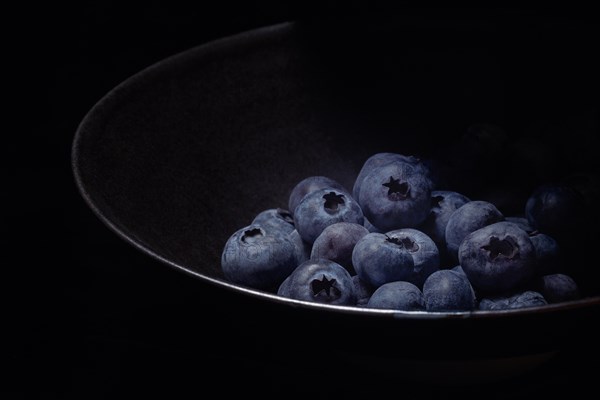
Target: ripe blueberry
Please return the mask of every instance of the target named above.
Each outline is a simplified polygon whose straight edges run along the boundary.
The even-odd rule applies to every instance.
[[[294,218],[297,230],[303,240],[308,243],[313,244],[315,240],[327,226],[340,222],[347,222],[356,223],[360,225],[364,224],[364,219],[362,211],[357,202],[346,192],[335,189],[328,188],[314,191],[305,196],[295,210],[294,214]]]
[[[510,291],[527,282],[533,277],[535,270],[535,250],[528,234],[517,225],[513,223],[503,221],[485,226],[467,235],[461,244],[458,252],[459,262],[469,280],[476,289],[486,292],[502,293]]]
[[[256,289],[275,290],[297,265],[297,261],[294,242],[286,235],[278,234],[269,234],[260,224],[252,224],[237,231],[229,238],[224,247],[221,259],[222,270],[226,278],[231,282]]]
[[[403,281],[396,281],[384,284],[375,290],[367,303],[366,307],[380,309],[389,309],[405,311],[425,311],[425,302],[423,294],[418,287],[411,283]]]
[[[299,300],[336,305],[356,305],[356,295],[354,291],[354,283],[351,276],[345,268],[332,261],[324,259],[313,259],[305,262],[299,265],[282,284],[279,288],[278,293],[283,296]]]

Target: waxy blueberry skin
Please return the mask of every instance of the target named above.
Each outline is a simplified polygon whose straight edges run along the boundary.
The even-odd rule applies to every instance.
[[[390,309],[402,311],[425,311],[425,302],[423,294],[419,288],[410,282],[400,281],[396,281],[387,283],[381,286],[374,291],[366,305],[367,308],[386,309]]]
[[[538,187],[534,190],[528,199],[525,206],[525,214],[532,227],[541,232],[558,239],[564,237],[568,238],[583,226],[585,203],[583,198],[580,193],[568,186],[560,184],[546,184]]]
[[[350,275],[346,269],[340,265],[332,261],[324,259],[311,259],[301,264],[295,268],[288,278],[283,281],[277,292],[279,295],[294,299],[326,304],[337,305],[356,305],[355,285]]]
[[[537,291],[542,294],[548,303],[556,303],[574,300],[581,298],[581,294],[578,286],[574,279],[570,276],[562,273],[555,273],[542,276],[537,279],[536,284]]]
[[[440,268],[440,254],[437,246],[431,238],[422,231],[412,228],[405,228],[387,232],[385,236],[402,244],[409,254],[413,259],[413,267],[409,274],[404,280],[409,282],[421,288],[427,277]]]
[[[365,216],[373,226],[384,232],[396,229],[417,227],[425,220],[431,208],[431,192],[433,188],[433,184],[425,167],[405,161],[394,161],[383,166],[371,170],[362,180],[359,193],[359,203]]]
[[[469,280],[476,290],[480,290],[489,293],[497,293],[508,292],[528,282],[534,276],[536,259],[534,247],[527,233],[514,223],[502,221],[486,226],[467,235],[461,244],[458,252],[460,264]]]
[[[426,166],[419,158],[415,156],[389,152],[380,152],[372,155],[364,162],[353,186],[352,195],[360,204],[359,195],[360,197],[361,186],[364,179],[372,170],[396,161],[406,162],[423,169],[423,173],[429,173]]]
[[[346,222],[339,222],[334,224],[327,226],[315,240],[312,246],[310,258],[316,259],[323,258],[333,261],[341,265],[354,275],[355,271],[352,262],[352,253],[355,246],[358,241],[369,232],[364,226],[356,223]]]
[[[463,311],[470,311],[476,308],[476,296],[473,288],[465,274],[449,269],[443,269],[433,273],[428,277],[423,286],[423,294],[427,311],[440,312]]]
[[[288,210],[293,214],[296,208],[305,196],[317,190],[329,188],[347,192],[348,190],[340,183],[333,179],[326,176],[317,175],[315,176],[310,176],[297,183],[291,190],[288,200]]]
[[[499,222],[504,220],[503,214],[490,202],[479,200],[474,200],[464,204],[451,214],[446,226],[445,235],[447,253],[453,261],[458,261],[458,251],[459,247],[466,236],[476,230],[493,223]]]
[[[561,252],[557,241],[549,235],[535,231],[528,234],[529,235],[535,250],[536,258],[536,274],[541,276],[557,272],[560,268],[561,258]]]
[[[327,226],[340,222],[349,222],[363,225],[364,219],[361,208],[355,200],[347,192],[329,188],[314,191],[307,195],[303,199],[294,211],[294,219],[296,228],[302,239],[306,242],[312,245],[316,239]]]
[[[500,310],[517,309],[542,306],[547,305],[548,303],[542,294],[538,292],[530,290],[514,293],[510,295],[499,296],[486,298],[482,298],[479,303],[478,309],[483,310]]]
[[[402,243],[381,233],[369,233],[361,238],[356,244],[353,250],[352,259],[354,267],[358,276],[375,289],[387,282],[406,280],[410,278],[413,274],[414,264],[413,258]]]
[[[295,245],[287,235],[277,234],[270,234],[259,224],[252,224],[237,231],[229,238],[224,247],[221,258],[221,264],[222,270],[227,280],[240,285],[258,289],[269,290],[275,290],[287,276],[293,271],[297,264]]]

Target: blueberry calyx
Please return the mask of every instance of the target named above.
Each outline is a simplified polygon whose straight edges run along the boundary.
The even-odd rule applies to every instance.
[[[397,237],[387,237],[386,235],[386,241],[397,245],[404,248],[408,251],[411,252],[415,252],[419,250],[419,246],[416,241],[415,241],[408,237],[399,238]]]
[[[323,294],[328,297],[333,297],[337,298],[341,295],[341,291],[336,286],[337,282],[335,278],[329,279],[323,274],[320,280],[316,279],[311,281],[311,287],[314,297],[320,296]]]
[[[345,196],[341,194],[337,194],[334,192],[330,192],[324,195],[323,196],[324,201],[325,199],[324,207],[327,212],[331,213],[336,212],[339,207],[339,205],[341,205],[345,204],[344,197]]]
[[[398,179],[394,179],[391,175],[389,181],[382,184],[384,186],[388,188],[388,196],[393,200],[401,200],[405,199],[409,197],[410,188],[407,182],[402,182]]]
[[[240,240],[246,243],[253,243],[265,235],[263,231],[259,228],[254,228],[252,229],[246,230],[243,234]]]
[[[509,259],[513,259],[519,255],[519,248],[517,242],[510,236],[503,239],[500,239],[494,236],[491,236],[489,242],[487,245],[481,247],[481,249],[488,252],[491,260],[495,260],[499,257],[504,257]]]

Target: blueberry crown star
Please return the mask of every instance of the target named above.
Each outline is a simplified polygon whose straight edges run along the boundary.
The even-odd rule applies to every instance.
[[[504,239],[500,239],[494,236],[493,235],[490,239],[488,244],[481,247],[481,249],[488,252],[491,260],[495,260],[499,257],[505,257],[511,259],[518,256],[518,251],[519,249],[517,244],[510,236]]]
[[[325,209],[334,211],[338,209],[339,205],[343,205],[345,203],[343,194],[338,194],[334,192],[330,192],[322,196],[325,201],[324,205]]]
[[[382,184],[384,186],[388,188],[388,195],[398,195],[404,198],[408,197],[410,189],[408,183],[404,182],[399,182],[401,181],[390,176],[389,181]]]
[[[329,279],[323,274],[320,280],[316,279],[311,282],[311,287],[314,297],[324,294],[328,297],[333,296],[339,296],[341,292],[336,286],[337,281],[333,278]]]

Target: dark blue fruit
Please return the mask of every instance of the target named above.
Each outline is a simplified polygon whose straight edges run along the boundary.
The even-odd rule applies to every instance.
[[[294,219],[297,230],[303,240],[308,243],[313,244],[315,240],[327,226],[340,222],[347,222],[356,223],[360,225],[364,224],[364,219],[362,211],[358,204],[347,192],[329,188],[314,191],[305,196],[295,210],[294,215]]]
[[[465,237],[469,234],[483,227],[503,220],[504,216],[492,203],[480,200],[474,200],[464,204],[451,214],[446,226],[445,235],[448,255],[452,258],[453,261],[458,261],[458,249]]]
[[[403,281],[396,281],[387,283],[381,286],[374,291],[365,307],[379,309],[390,309],[404,311],[425,311],[425,303],[423,294],[418,287],[411,283]]]
[[[364,226],[356,223],[346,222],[340,222],[327,226],[315,240],[313,244],[310,258],[316,259],[323,258],[331,260],[343,266],[353,275],[355,274],[354,268],[352,262],[352,253],[355,246],[358,241],[369,232]]]
[[[335,305],[356,305],[356,295],[354,289],[354,283],[351,276],[345,268],[332,261],[324,259],[309,260],[299,265],[281,285],[278,290],[279,295],[294,299],[312,302]]]
[[[476,289],[486,292],[500,293],[510,291],[527,282],[533,277],[535,270],[535,249],[527,233],[514,223],[504,221],[488,225],[467,235],[460,246],[458,254],[460,264],[469,280]]]
[[[317,190],[329,188],[345,191],[348,191],[342,184],[331,178],[324,176],[310,176],[297,183],[291,191],[288,200],[288,209],[293,215],[295,209],[305,196]]]
[[[372,170],[396,161],[406,162],[413,165],[418,166],[421,168],[427,168],[425,164],[417,157],[413,156],[408,156],[397,153],[384,152],[380,153],[377,153],[369,157],[364,163],[355,180],[352,193],[353,197],[360,203],[359,197],[363,180]]]
[[[294,242],[286,235],[278,234],[268,234],[267,230],[257,224],[252,224],[237,231],[227,240],[222,253],[221,262],[222,270],[227,280],[237,284],[257,289],[272,290],[278,287],[281,283],[294,269],[297,265],[297,261]]]
[[[428,276],[439,269],[440,265],[440,257],[438,248],[432,239],[427,235],[421,231],[413,228],[405,228],[386,232],[387,240],[391,240],[400,245],[402,245],[413,259],[412,271],[403,279],[421,288],[424,282]]]
[[[352,256],[353,265],[358,276],[368,284],[375,289],[387,282],[407,280],[414,274],[414,263],[413,258],[409,253],[405,246],[401,241],[379,233],[369,233],[361,238],[355,245]]]
[[[475,292],[465,274],[456,271],[445,269],[432,273],[426,280],[423,286],[423,293],[427,311],[441,312],[458,311],[468,311],[473,310],[476,306]]]
[[[479,310],[500,310],[517,309],[542,306],[547,305],[548,303],[542,294],[535,291],[528,290],[526,291],[520,292],[506,296],[499,296],[486,298],[482,298],[479,303]]]
[[[555,238],[562,238],[573,234],[583,225],[585,204],[584,200],[581,194],[572,188],[568,186],[560,184],[546,184],[536,188],[526,202],[525,211],[526,216],[532,227]]]
[[[536,275],[545,275],[557,272],[560,267],[560,259],[561,255],[560,248],[557,241],[550,236],[536,231],[530,233],[530,239],[535,249],[536,261]]]
[[[396,229],[419,226],[426,218],[431,208],[431,191],[434,185],[424,167],[413,163],[402,161],[394,161],[383,166],[371,170],[362,181],[359,193],[359,203],[365,216],[373,226],[384,232]]]
[[[537,289],[544,297],[548,303],[557,303],[565,301],[576,300],[580,298],[581,296],[579,288],[577,284],[573,278],[565,274],[559,273],[545,275],[537,279]]]

